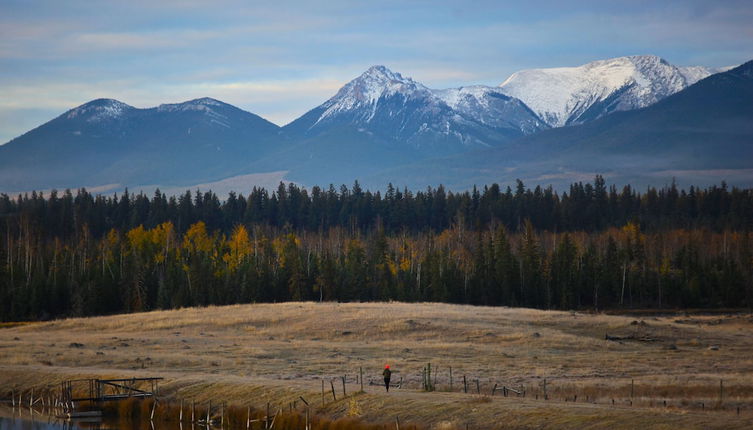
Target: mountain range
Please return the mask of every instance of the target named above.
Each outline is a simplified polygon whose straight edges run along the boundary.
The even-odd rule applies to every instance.
[[[262,178],[292,181],[306,185],[360,182],[380,189],[390,182],[411,187],[443,184],[456,189],[489,182],[509,183],[518,177],[536,183],[564,184],[601,173],[619,180],[655,184],[678,176],[694,183],[717,182],[722,179],[750,184],[753,174],[753,108],[751,62],[730,70],[674,66],[656,56],[632,56],[594,62],[579,67],[527,70],[515,73],[497,87],[477,85],[450,89],[433,89],[382,66],[374,66],[341,88],[332,98],[283,127],[210,97],[142,110],[112,99],[97,99],[71,110],[0,147],[0,192],[10,192],[88,186],[105,191],[155,187],[218,187],[220,183],[248,189]],[[249,178],[246,183],[231,178]]]
[[[710,76],[645,108],[613,113],[580,125],[554,128],[520,138],[505,147],[477,151],[400,166],[366,179],[366,183],[379,183],[392,177],[400,177],[417,188],[439,183],[452,184],[459,189],[469,188],[476,184],[511,183],[510,178],[522,178],[526,184],[550,185],[564,190],[573,181],[591,181],[595,174],[601,174],[613,182],[640,186],[668,184],[674,180],[687,185],[703,185],[718,184],[723,180],[731,184],[746,186],[753,184],[753,60],[736,68]]]
[[[577,67],[526,70],[514,73],[499,86],[506,95],[519,98],[532,109],[549,125],[553,127],[583,123],[617,111],[631,110],[646,107],[697,82],[702,79],[730,68],[678,67],[655,55],[623,57],[593,62]]]

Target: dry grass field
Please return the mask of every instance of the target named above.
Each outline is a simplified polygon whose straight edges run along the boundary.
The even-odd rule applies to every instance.
[[[66,379],[82,377],[163,376],[161,394],[175,399],[224,401],[240,405],[287,405],[300,395],[316,406],[317,412],[331,417],[358,416],[369,422],[416,422],[435,428],[585,429],[753,429],[753,318],[750,314],[627,316],[436,304],[373,303],[283,303],[201,308],[13,325],[0,328],[0,398],[13,390],[51,387]],[[385,363],[394,368],[393,380],[403,380],[403,386],[385,395],[383,387],[367,385],[370,378],[378,383]],[[422,392],[422,369],[429,361],[436,376],[436,392]],[[526,397],[490,395],[494,385],[526,389]],[[348,374],[347,398],[341,399],[342,382],[336,380],[338,400],[333,402],[328,381]],[[365,393],[355,394],[360,388],[353,378],[361,367],[364,371]],[[321,381],[326,381],[328,392],[322,406]],[[463,375],[468,382],[468,393],[463,393]],[[605,334],[622,338],[617,341],[605,340]],[[450,391],[449,367],[453,373],[453,387]],[[544,400],[544,379],[549,400]],[[724,381],[720,405],[720,380]]]

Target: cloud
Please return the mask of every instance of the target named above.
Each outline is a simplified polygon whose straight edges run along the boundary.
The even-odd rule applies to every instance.
[[[281,125],[288,122],[332,96],[345,82],[340,80],[328,79],[277,80],[255,81],[211,82],[171,84],[157,84],[133,80],[108,80],[88,83],[78,82],[56,82],[27,85],[0,86],[0,123],[0,137],[5,136],[4,142],[27,131],[30,124],[38,125],[74,107],[96,98],[114,98],[136,107],[145,108],[157,106],[164,103],[174,103],[202,97],[212,97],[248,110]],[[24,117],[25,121],[18,122],[18,117]]]

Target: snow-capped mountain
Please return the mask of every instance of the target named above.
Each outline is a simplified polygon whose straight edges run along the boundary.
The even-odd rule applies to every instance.
[[[630,110],[645,107],[679,91],[710,75],[728,69],[713,69],[702,67],[677,67],[657,56],[644,55],[615,58],[591,62],[583,66],[525,70],[514,73],[499,86],[503,93],[522,100],[550,126],[557,127],[586,122],[616,111]]]
[[[95,122],[118,119],[129,112],[133,111],[135,108],[117,100],[104,98],[94,100],[69,111],[64,115],[67,119],[82,118],[89,122]]]
[[[279,127],[255,115],[214,99],[204,98],[176,104],[167,104],[152,108],[140,109],[112,99],[97,99],[72,109],[0,147],[0,190],[23,190],[86,185],[172,183],[197,179],[214,179],[233,172],[286,143],[278,138]]]
[[[333,97],[283,128],[289,133],[311,137],[337,129],[348,128],[388,143],[406,143],[417,148],[431,147],[439,151],[458,152],[470,147],[494,146],[512,138],[535,132],[548,127],[539,120],[537,116],[520,101],[504,94],[499,89],[479,86],[441,90],[435,90],[382,66],[374,66],[344,86]]]
[[[471,86],[438,90],[432,90],[432,93],[448,106],[456,112],[486,126],[504,129],[519,129],[525,136],[547,128],[540,119],[518,99],[506,95],[498,88],[480,85]]]
[[[749,123],[750,63],[732,73],[722,73],[703,79],[719,70],[697,67],[676,67],[653,55],[600,61],[577,67],[520,71],[498,87],[474,86],[435,90],[382,66],[374,66],[342,87],[331,99],[282,128],[250,113],[214,99],[206,98],[142,109],[111,99],[97,99],[68,111],[0,147],[0,192],[87,186],[119,187],[155,184],[166,186],[203,183],[251,173],[285,172],[283,179],[303,184],[351,183],[355,179],[422,185],[444,183],[465,186],[528,171],[531,177],[545,178],[559,176],[566,160],[575,171],[599,171],[615,167],[611,159],[594,157],[605,154],[621,162],[634,159],[636,154],[662,148],[660,160],[664,169],[695,169],[713,164],[717,169],[746,167],[751,131]],[[648,108],[613,116],[609,112]],[[641,167],[649,168],[648,159],[640,158]],[[714,114],[703,109],[713,102]],[[572,128],[560,126],[583,123]]]

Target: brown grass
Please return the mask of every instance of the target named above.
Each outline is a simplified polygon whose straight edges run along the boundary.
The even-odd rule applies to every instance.
[[[232,404],[261,407],[268,401],[284,409],[301,395],[316,406],[317,412],[333,419],[352,417],[369,422],[411,422],[431,425],[486,426],[493,423],[501,428],[607,428],[745,428],[753,423],[753,316],[740,314],[679,316],[675,315],[629,316],[432,304],[378,303],[372,304],[287,303],[198,308],[39,323],[0,329],[0,397],[12,389],[42,388],[73,377],[165,376],[162,395],[200,402],[224,400]],[[361,388],[352,381],[361,366],[364,370],[367,393],[341,401],[342,384],[336,379],[338,402],[331,402],[329,380],[348,374],[348,395]],[[380,381],[384,363],[392,364],[394,380],[403,377],[404,387],[386,395],[381,387],[368,385],[368,380]],[[421,393],[421,369],[430,361],[437,376],[436,392]],[[489,396],[494,384],[516,388],[524,386],[526,398]],[[461,392],[463,374],[467,378],[470,392],[476,393],[476,379],[488,401]],[[718,403],[720,379],[724,379],[724,410],[710,410]],[[627,340],[620,342],[604,341],[604,334],[652,340]],[[326,381],[328,394],[322,407],[321,380]],[[632,409],[629,405],[631,379],[635,381]],[[543,400],[543,379],[547,380],[548,401]],[[454,375],[450,391],[449,367]],[[738,418],[736,406],[743,408]]]

